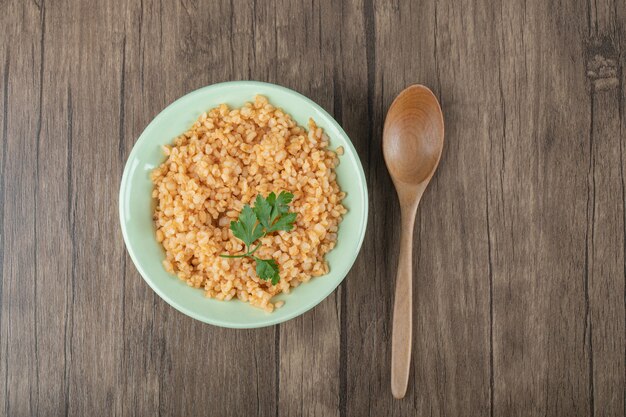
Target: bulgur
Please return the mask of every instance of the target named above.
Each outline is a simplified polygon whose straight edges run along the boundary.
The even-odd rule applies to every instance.
[[[221,300],[229,300],[235,297],[270,312],[281,306],[283,302],[272,303],[271,298],[315,277],[328,273],[329,267],[323,256],[336,245],[338,226],[346,210],[342,203],[345,194],[339,188],[334,170],[339,161],[337,154],[342,154],[344,149],[328,150],[329,139],[313,120],[309,119],[308,132],[283,111],[273,106],[262,96],[256,96],[254,103],[247,103],[239,109],[231,109],[223,104],[201,115],[189,130],[175,139],[173,145],[163,147],[167,160],[152,172],[153,196],[157,202],[154,217],[157,239],[164,247],[166,254],[163,267],[191,286],[204,289],[207,296]],[[251,204],[259,193],[265,197],[272,191],[277,193],[284,190],[294,194],[290,207],[298,215],[293,230],[279,232],[261,239],[262,246],[257,253],[260,258],[272,258],[278,262],[281,279],[277,285],[258,279],[253,261],[247,258],[225,259],[218,255],[240,253],[244,248],[243,242],[234,237],[229,228],[230,220],[236,220],[244,204]]]

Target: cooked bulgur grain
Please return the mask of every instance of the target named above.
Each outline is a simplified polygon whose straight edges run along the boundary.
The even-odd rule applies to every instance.
[[[269,103],[265,97],[257,96],[254,103],[247,103],[239,109],[229,109],[225,104],[202,114],[189,130],[174,140],[174,145],[162,147],[168,159],[152,172],[153,196],[157,201],[155,213],[156,237],[167,253],[162,266],[192,287],[205,289],[206,296],[227,301],[234,297],[270,312],[282,306],[282,302],[272,303],[271,298],[315,277],[328,273],[329,267],[323,256],[335,246],[338,226],[346,210],[341,203],[345,195],[338,186],[334,169],[339,161],[337,155],[343,153],[342,147],[335,152],[328,150],[328,138],[313,120],[309,120],[308,131],[297,125],[289,115]],[[275,286],[257,277],[253,261],[247,258],[225,259],[218,255],[240,253],[244,248],[242,242],[233,236],[229,226],[231,220],[236,220],[244,204],[251,204],[258,194],[266,196],[273,191],[277,193],[284,190],[295,194],[290,206],[297,215],[294,229],[288,232],[282,231],[262,239],[262,245],[256,254],[261,258],[274,258],[279,265],[281,281]]]

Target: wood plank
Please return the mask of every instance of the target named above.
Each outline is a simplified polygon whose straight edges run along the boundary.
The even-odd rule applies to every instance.
[[[626,224],[623,151],[626,134],[622,127],[624,87],[623,81],[619,79],[626,61],[621,40],[626,34],[626,4],[598,1],[590,11],[590,21],[586,68],[590,86],[591,106],[589,183],[590,193],[588,227],[587,301],[587,342],[589,353],[589,372],[591,396],[590,411],[592,415],[607,416],[623,416],[626,412],[625,398],[626,394],[626,317],[625,242]]]
[[[340,337],[339,380],[340,397],[339,408],[340,416],[344,417],[356,414],[363,416],[369,414],[369,404],[372,396],[363,397],[364,385],[371,384],[383,387],[372,363],[370,354],[377,352],[374,341],[362,332],[360,314],[363,314],[364,324],[373,317],[367,312],[376,306],[376,297],[368,297],[367,301],[361,299],[363,292],[359,290],[375,284],[375,263],[371,262],[374,255],[372,234],[373,220],[376,214],[373,208],[372,179],[369,173],[371,151],[373,146],[370,134],[371,126],[371,103],[368,99],[369,95],[368,75],[373,67],[373,56],[367,56],[372,47],[371,34],[367,36],[364,4],[362,0],[343,1],[340,12],[342,24],[339,33],[340,37],[338,67],[335,73],[334,85],[335,115],[354,145],[363,166],[368,186],[369,200],[369,215],[366,234],[361,251],[352,269],[346,277],[337,295],[340,312],[341,333]],[[371,371],[365,380],[362,374],[367,368]],[[370,321],[370,326],[378,326],[377,319]],[[380,339],[379,343],[384,344],[386,339]]]
[[[1,56],[6,57],[0,69],[2,77],[2,98],[1,103],[2,109],[0,116],[2,122],[1,139],[0,144],[1,148],[0,159],[0,271],[2,271],[2,277],[0,280],[0,351],[4,355],[8,355],[8,320],[3,318],[8,312],[3,296],[4,292],[5,277],[4,272],[4,262],[6,247],[4,242],[6,233],[4,228],[5,210],[4,198],[6,186],[4,166],[5,168],[6,151],[8,139],[8,113],[9,105],[8,100],[10,63],[9,62],[9,44],[4,40],[0,45]],[[0,399],[0,410],[6,411],[8,407],[7,384],[7,367],[5,361],[0,361],[0,391],[2,395]],[[0,18],[0,22],[4,23],[6,14]]]
[[[493,289],[493,351],[494,375],[493,412],[497,415],[589,415],[593,397],[588,376],[589,351],[586,341],[586,316],[588,181],[586,169],[589,165],[589,100],[585,77],[584,47],[586,22],[578,17],[585,14],[585,5],[579,2],[558,5],[544,2],[527,2],[523,4],[511,4],[502,8],[500,55],[498,62],[504,125],[500,140],[493,141],[490,150],[494,176],[489,185]]]
[[[624,354],[625,322],[624,288],[624,229],[618,226],[624,221],[624,201],[614,197],[623,195],[623,168],[621,152],[615,152],[623,147],[624,134],[620,125],[621,119],[618,105],[619,97],[622,93],[617,87],[604,90],[596,89],[592,92],[593,108],[593,125],[591,135],[592,150],[590,179],[592,186],[592,200],[590,204],[589,234],[587,239],[589,262],[588,266],[587,309],[587,342],[590,356],[589,367],[589,374],[592,379],[593,411],[595,415],[608,416],[616,416],[623,415],[626,371]]]
[[[163,33],[172,33],[176,29],[171,12],[167,9],[162,11],[156,2],[134,2],[123,9],[122,19],[124,27],[122,42],[117,44],[112,58],[119,73],[118,80],[119,101],[116,109],[119,115],[117,142],[120,165],[118,179],[122,176],[123,166],[136,140],[149,121],[167,104],[168,84],[162,62],[158,67],[156,56],[168,56],[172,53],[164,42]],[[123,390],[121,394],[122,404],[121,415],[162,415],[162,388],[165,384],[164,378],[168,378],[167,367],[173,364],[166,360],[163,318],[169,309],[148,286],[139,275],[124,247],[119,262],[122,266],[121,282],[124,289],[124,297],[121,328],[122,334],[122,367],[118,380]],[[145,48],[146,39],[150,41],[150,49]]]
[[[341,416],[355,415],[364,416],[376,411],[371,402],[383,397],[388,378],[382,376],[388,360],[384,354],[389,338],[379,338],[387,324],[379,310],[384,307],[389,294],[385,285],[380,285],[377,265],[380,260],[376,255],[375,227],[380,205],[377,199],[377,189],[374,185],[376,178],[372,172],[372,161],[379,153],[372,131],[374,124],[373,96],[374,92],[374,51],[373,4],[357,0],[343,3],[342,12],[343,21],[351,22],[341,30],[342,71],[339,85],[342,125],[354,144],[363,165],[368,185],[369,199],[369,215],[366,235],[361,252],[352,270],[342,286],[341,305],[342,338],[341,343]]]
[[[124,293],[122,264],[123,248],[115,220],[118,214],[117,201],[117,187],[121,164],[117,142],[121,75],[117,61],[123,42],[122,9],[116,1],[106,1],[91,5],[81,2],[71,2],[67,7],[81,17],[67,22],[71,23],[68,33],[61,29],[54,41],[55,48],[63,41],[71,46],[69,84],[60,88],[67,91],[68,149],[70,163],[69,214],[73,242],[68,334],[69,341],[67,378],[69,383],[66,394],[67,415],[81,416],[93,413],[95,409],[107,410],[110,414],[120,414],[122,407],[119,377],[123,362],[122,330]],[[114,145],[102,138],[110,135]]]
[[[66,2],[50,8],[42,4],[43,33],[41,47],[42,98],[39,105],[42,127],[38,142],[39,154],[37,171],[36,238],[36,273],[35,280],[38,290],[33,298],[37,307],[36,330],[38,355],[35,371],[38,377],[37,395],[33,400],[36,414],[62,415],[68,413],[69,377],[68,372],[71,366],[73,316],[71,312],[73,296],[74,248],[73,209],[71,205],[73,190],[71,181],[72,171],[73,110],[71,101],[70,82],[71,62],[75,58],[74,49],[78,42],[75,25],[65,25],[65,17],[70,10],[70,4]],[[58,39],[64,39],[63,44],[59,43]]]
[[[36,298],[38,291],[46,291],[41,285],[37,286],[37,249],[35,243],[39,234],[36,227],[39,145],[42,133],[42,116],[39,112],[42,94],[41,78],[44,11],[38,3],[15,2],[8,5],[0,20],[7,33],[2,37],[3,61],[3,140],[2,203],[3,208],[2,241],[2,275],[0,331],[0,409],[4,415],[30,415],[39,411],[37,402],[39,378],[37,373],[39,359],[44,353],[39,350]],[[21,39],[11,43],[10,39]]]

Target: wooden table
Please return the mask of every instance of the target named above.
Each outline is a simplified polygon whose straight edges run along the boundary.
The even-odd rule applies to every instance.
[[[621,416],[625,415],[626,335],[625,290],[626,4],[621,0],[492,2],[488,0],[374,1],[370,0],[297,2],[281,1],[45,1],[0,1],[0,60],[1,204],[0,415],[136,416]],[[368,230],[361,254],[341,287],[311,312],[277,327],[238,331],[218,328],[189,319],[166,304],[143,282],[126,253],[118,221],[118,189],[124,163],[139,133],[162,108],[183,94],[214,82],[252,78],[284,85],[307,95],[332,113],[353,140],[366,172],[370,195]],[[403,401],[393,400],[389,387],[392,302],[399,236],[398,203],[381,154],[381,132],[386,110],[397,93],[411,83],[426,83],[440,98],[445,115],[446,141],[440,168],[421,203],[415,230],[414,350],[409,393]]]

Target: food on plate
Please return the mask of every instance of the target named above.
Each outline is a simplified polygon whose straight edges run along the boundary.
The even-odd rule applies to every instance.
[[[272,302],[272,297],[329,272],[324,256],[336,246],[338,228],[346,209],[342,204],[345,195],[337,184],[335,170],[344,148],[330,151],[328,138],[311,118],[307,130],[299,125],[286,113],[270,104],[265,97],[257,96],[254,101],[234,110],[223,104],[201,115],[188,131],[177,137],[172,145],[162,147],[167,159],[150,175],[154,184],[156,238],[165,250],[164,268],[191,286],[203,289],[208,297],[223,300],[239,299],[270,312],[279,307],[283,302]],[[280,218],[275,217],[270,221],[274,208],[284,219],[279,228],[272,227]],[[249,236],[242,232],[242,216],[246,221],[245,228],[260,229]],[[254,256],[239,256],[247,253],[255,248]],[[270,218],[265,218],[268,204],[270,208]]]

